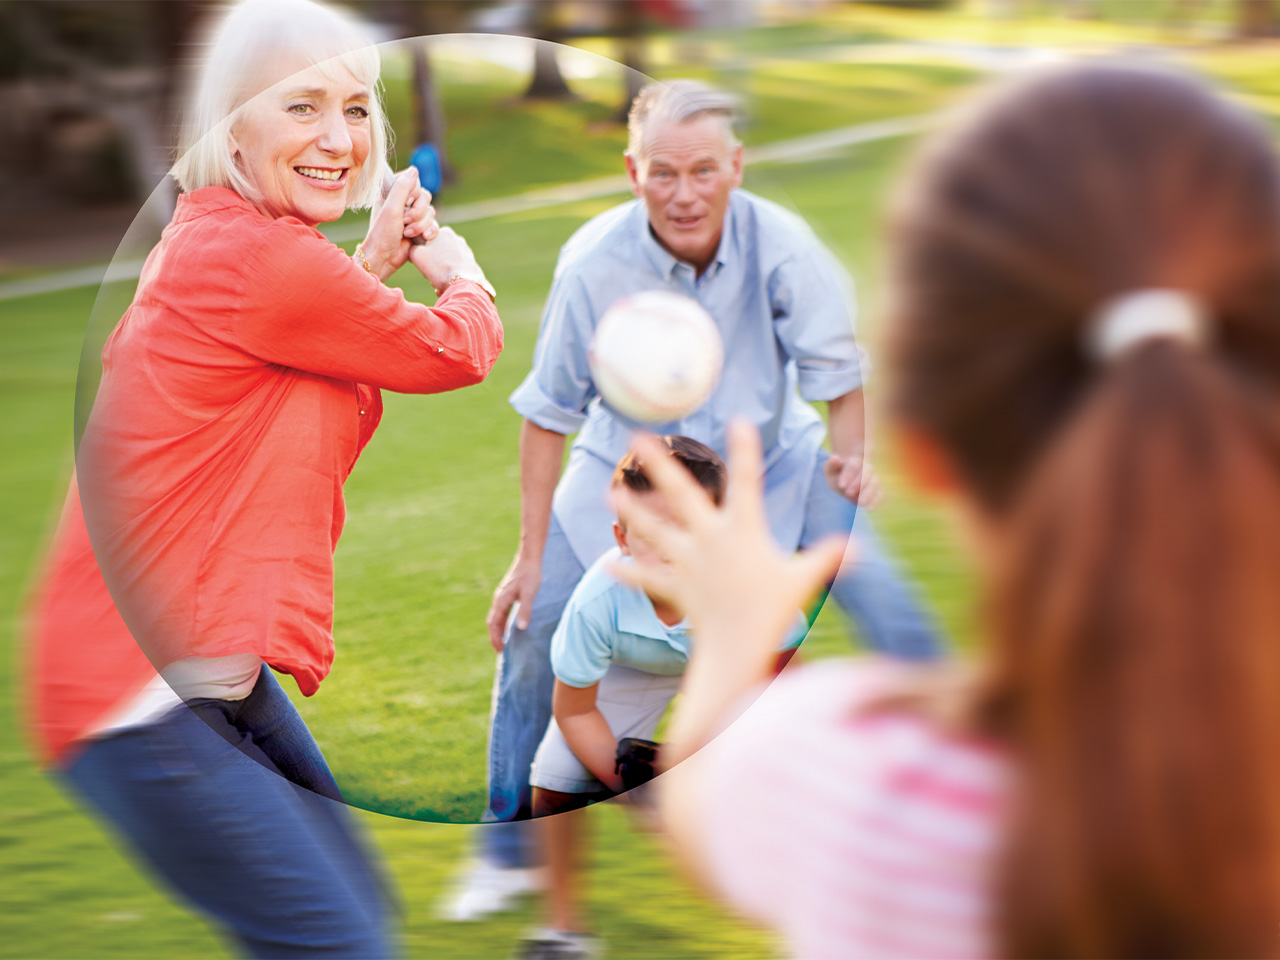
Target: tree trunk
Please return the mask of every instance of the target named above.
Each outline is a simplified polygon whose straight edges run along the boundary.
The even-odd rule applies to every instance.
[[[415,125],[415,147],[424,143],[434,144],[438,153],[442,183],[447,185],[455,182],[455,172],[448,158],[446,147],[446,118],[428,55],[426,42],[420,39],[413,42],[412,48],[414,121]]]
[[[573,99],[574,95],[561,74],[556,56],[557,44],[540,38],[535,40],[534,72],[529,86],[523,94],[523,99],[566,100]]]
[[[175,194],[173,183],[166,177],[172,158],[175,127],[170,117],[178,59],[173,53],[200,13],[199,3],[164,4],[137,46],[141,54],[128,66],[107,67],[97,61],[96,51],[67,45],[53,28],[60,9],[56,5],[17,4],[16,32],[43,72],[58,71],[84,97],[84,115],[102,117],[112,124],[125,145],[124,155],[138,198],[145,201],[158,186],[163,202],[146,207],[166,224],[173,210]],[[103,4],[104,16],[110,16],[111,8]]]
[[[563,33],[557,19],[556,4],[550,0],[539,0],[533,4],[533,18],[529,28],[535,43],[534,69],[530,84],[523,95],[523,99],[572,100],[574,96],[563,77],[557,59],[557,47]]]
[[[420,0],[402,0],[396,7],[398,22],[406,38],[410,48],[412,69],[411,93],[412,99],[413,137],[412,148],[428,142],[437,149],[442,184],[453,184],[456,179],[456,172],[449,159],[446,144],[447,134],[446,115],[430,61],[428,43],[422,38],[452,31],[458,5]]]
[[[1275,4],[1270,0],[1237,0],[1237,38],[1242,39],[1260,39],[1275,35]]]
[[[623,123],[627,121],[632,102],[647,81],[644,71],[644,42],[641,19],[640,3],[636,0],[623,0],[614,4],[615,22],[614,27],[616,35],[620,42],[622,54],[621,61],[624,67],[624,101],[616,117],[617,121]]]
[[[170,165],[171,144],[167,141],[164,114],[163,82],[152,70],[131,72],[121,76],[108,75],[96,89],[109,91],[104,100],[103,111],[125,138],[129,164],[139,198],[145,202],[154,190],[160,191],[160,203],[146,207],[156,218],[158,227],[163,228],[171,220],[176,204],[176,185],[167,175]]]

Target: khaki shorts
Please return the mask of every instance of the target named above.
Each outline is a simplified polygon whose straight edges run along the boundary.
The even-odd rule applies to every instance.
[[[616,741],[626,737],[651,739],[666,709],[679,687],[682,677],[651,674],[612,663],[597,687],[597,705]],[[574,755],[553,717],[533,760],[530,777],[531,786],[566,793],[591,793],[607,789]]]

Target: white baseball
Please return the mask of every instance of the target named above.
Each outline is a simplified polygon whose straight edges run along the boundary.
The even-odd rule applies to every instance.
[[[587,356],[593,379],[605,401],[625,416],[642,423],[659,424],[683,419],[706,402],[719,380],[724,358],[723,342],[712,318],[696,300],[667,290],[651,290],[621,298],[608,308],[597,327]]]

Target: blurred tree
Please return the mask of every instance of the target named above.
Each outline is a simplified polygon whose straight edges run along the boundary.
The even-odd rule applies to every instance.
[[[43,199],[117,200],[131,196],[140,200],[164,183],[177,140],[176,117],[182,46],[210,4],[202,0],[173,0],[169,2],[50,0],[0,4],[0,35],[8,55],[0,78],[26,111],[10,111],[2,123],[10,153],[37,161],[24,171],[29,186]]]
[[[574,99],[575,96],[562,75],[557,58],[557,46],[563,37],[563,27],[560,21],[556,4],[550,0],[532,3],[531,34],[535,40],[533,76],[523,95],[524,99],[565,100]]]
[[[1069,18],[1081,20],[1096,20],[1101,18],[1097,0],[1066,0],[1067,12]]]
[[[437,152],[443,185],[455,183],[456,173],[448,155],[446,117],[438,86],[435,81],[425,40],[410,40],[412,69],[413,129],[413,149],[425,143],[433,145]],[[402,0],[397,5],[397,26],[403,37],[416,38],[451,32],[459,26],[465,5],[457,3],[427,2],[420,0]],[[382,11],[372,10],[371,14]]]
[[[611,4],[613,30],[621,48],[621,62],[624,67],[624,99],[616,119],[622,123],[626,123],[631,103],[646,81],[644,50],[645,49],[643,7],[641,0],[621,0]]]
[[[1257,39],[1275,36],[1277,23],[1276,14],[1276,4],[1271,0],[1237,0],[1236,34],[1239,39]]]
[[[857,0],[873,6],[883,6],[921,10],[935,10],[955,6],[959,0]]]
[[[447,185],[455,181],[456,173],[449,159],[446,143],[447,137],[445,114],[428,55],[428,50],[424,39],[412,40],[412,86],[415,124],[414,145],[415,149],[424,145],[432,145],[435,149],[440,171],[441,183]]]

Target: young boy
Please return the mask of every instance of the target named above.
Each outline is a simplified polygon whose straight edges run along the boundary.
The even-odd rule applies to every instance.
[[[540,820],[547,857],[549,928],[525,944],[525,960],[591,958],[598,950],[594,939],[581,931],[574,888],[582,817],[581,808],[622,791],[623,785],[614,768],[618,741],[626,736],[650,740],[681,679],[689,654],[689,634],[679,611],[615,580],[608,566],[651,551],[652,545],[628,533],[625,511],[613,525],[618,546],[601,557],[585,574],[569,599],[553,638],[551,652],[555,682],[552,720],[532,764],[533,812]],[[724,465],[712,449],[684,436],[662,437],[673,457],[690,472],[718,506],[722,501],[726,478]],[[638,460],[630,453],[618,464],[611,482],[647,499],[658,497]]]

